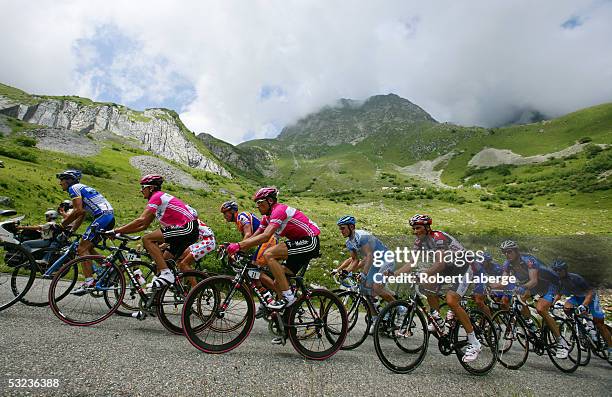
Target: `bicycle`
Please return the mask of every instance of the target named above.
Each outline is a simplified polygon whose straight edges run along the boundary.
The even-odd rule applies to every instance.
[[[546,353],[555,366],[563,372],[570,373],[575,371],[580,365],[581,350],[578,345],[576,332],[567,319],[557,317],[561,340],[565,343],[569,350],[568,359],[556,359],[556,352],[558,344],[552,332],[543,320],[541,329],[529,327],[521,312],[522,307],[528,305],[515,293],[513,293],[509,310],[501,310],[494,314],[493,321],[496,325],[499,341],[499,362],[506,368],[515,370],[521,368],[527,360],[530,350],[541,356]]]
[[[191,285],[191,278],[198,280],[206,278],[206,274],[198,271],[178,272],[172,262],[168,262],[175,275],[175,283],[165,286],[148,294],[145,290],[145,284],[154,275],[154,266],[150,263],[141,261],[137,251],[126,246],[129,242],[139,240],[140,236],[117,235],[114,237],[122,243],[118,246],[107,247],[105,239],[103,246],[111,251],[110,256],[92,255],[79,257],[67,263],[58,270],[52,281],[49,292],[50,306],[55,315],[67,324],[77,326],[90,326],[100,322],[117,312],[130,316],[136,311],[136,318],[143,319],[150,315],[156,316],[165,328],[176,334],[181,334],[182,330],[176,319],[176,315]],[[96,282],[82,297],[69,294],[58,294],[57,291],[64,291],[62,285],[78,276],[79,264],[90,262],[96,275]],[[173,306],[175,310],[167,310]],[[119,308],[127,310],[122,312]],[[128,295],[126,300],[126,290]]]
[[[608,352],[607,345],[600,332],[593,322],[593,319],[586,313],[581,313],[576,309],[569,311],[565,311],[562,303],[558,302],[555,307],[558,311],[562,311],[565,315],[564,317],[558,315],[553,312],[553,316],[557,321],[566,320],[572,326],[578,338],[577,339],[581,352],[580,366],[586,366],[590,361],[591,353],[607,361],[608,359]]]
[[[475,334],[483,349],[476,360],[469,362],[464,362],[463,357],[468,346],[467,333],[459,321],[452,315],[447,315],[443,326],[438,325],[431,313],[427,310],[417,284],[413,290],[407,299],[394,301],[382,309],[375,324],[374,345],[378,357],[385,367],[396,373],[409,373],[416,369],[423,361],[429,345],[429,335],[432,334],[438,341],[438,348],[443,355],[449,355],[455,353],[460,363],[468,372],[478,375],[484,375],[493,369],[497,360],[497,337],[493,323],[490,318],[480,311],[466,306],[467,299],[461,298],[461,305],[467,312],[474,329]],[[427,325],[430,322],[433,326],[434,330],[430,332]]]
[[[202,281],[190,292],[183,307],[182,322],[185,335],[191,344],[199,350],[211,354],[226,353],[238,347],[251,332],[255,319],[255,305],[253,294],[266,308],[267,302],[255,281],[261,277],[261,271],[246,254],[238,253],[232,258],[228,257],[225,245],[220,245],[218,252],[221,262],[232,269],[236,276],[215,276]],[[302,278],[308,266],[304,266],[296,275],[289,277],[291,287],[299,294],[295,302],[287,308],[279,310],[267,308],[268,313],[266,319],[282,338],[283,345],[288,338],[296,351],[306,358],[314,360],[323,360],[332,356],[341,348],[347,333],[347,317],[345,309],[340,300],[331,292],[325,289],[307,289]]]

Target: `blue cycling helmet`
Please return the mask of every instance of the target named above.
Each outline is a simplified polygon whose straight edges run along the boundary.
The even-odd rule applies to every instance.
[[[349,215],[347,215],[342,217],[337,221],[337,225],[339,226],[344,225],[355,225],[356,223],[356,221],[354,217]]]
[[[567,271],[568,269],[568,265],[563,260],[559,259],[555,259],[552,263],[551,266],[552,270],[553,270],[556,272],[563,270]]]
[[[220,212],[224,212],[230,210],[238,211],[238,204],[234,201],[227,201],[223,203],[220,208]]]
[[[492,255],[488,252],[484,252],[483,255],[483,261],[492,261],[493,259]]]
[[[80,170],[69,169],[57,174],[56,173],[56,178],[61,180],[66,179],[72,179],[77,182],[79,182],[82,176],[82,174]]]

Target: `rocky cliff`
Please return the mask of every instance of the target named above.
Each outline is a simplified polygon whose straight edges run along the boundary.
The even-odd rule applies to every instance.
[[[143,112],[138,112],[119,105],[98,103],[80,97],[43,97],[31,96],[25,98],[14,98],[0,93],[0,113],[34,124],[81,133],[108,131],[119,136],[138,140],[142,143],[144,149],[165,158],[226,177],[231,177],[230,173],[216,161],[206,156],[199,150],[195,136],[184,126],[175,112],[164,109],[148,109]]]

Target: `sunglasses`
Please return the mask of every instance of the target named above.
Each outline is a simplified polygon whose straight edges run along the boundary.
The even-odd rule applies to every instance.
[[[502,250],[501,252],[504,254],[511,253],[509,252],[514,252],[514,250],[510,249],[506,249],[508,250]]]
[[[147,188],[153,186],[151,185],[143,185],[140,190],[140,192],[142,192]]]
[[[265,199],[258,199],[260,200],[256,200],[256,204],[258,205],[262,203],[267,202],[267,200]]]

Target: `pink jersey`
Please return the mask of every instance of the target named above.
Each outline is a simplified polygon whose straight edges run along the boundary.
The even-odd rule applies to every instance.
[[[162,227],[178,226],[182,226],[196,219],[187,205],[172,195],[160,191],[156,191],[151,196],[146,208],[154,212]]]
[[[271,213],[269,217],[263,217],[260,225],[260,229],[265,229],[268,225],[272,225],[277,229],[275,233],[279,236],[284,237],[290,240],[296,240],[308,236],[314,237],[319,235],[320,231],[317,225],[313,222],[300,211],[284,204],[277,203],[273,205]]]

